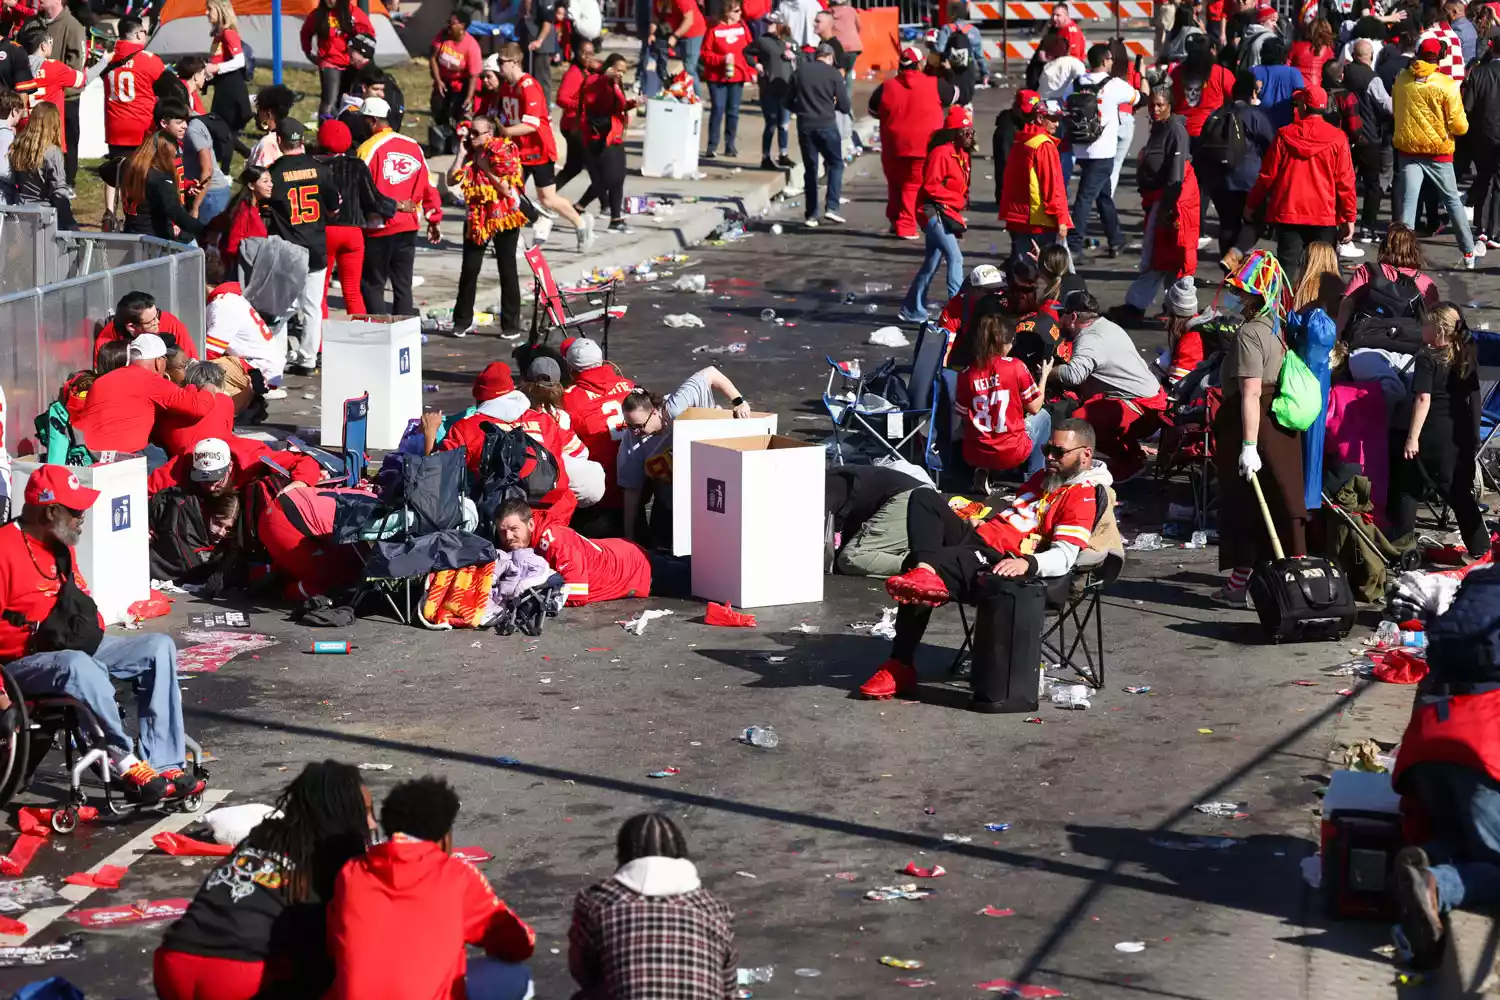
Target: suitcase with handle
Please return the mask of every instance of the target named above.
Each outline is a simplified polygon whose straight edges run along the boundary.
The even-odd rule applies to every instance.
[[[1348,634],[1355,621],[1356,609],[1351,586],[1341,567],[1325,559],[1314,557],[1286,557],[1278,537],[1258,477],[1252,476],[1250,481],[1270,537],[1274,558],[1255,566],[1249,584],[1249,596],[1268,639],[1273,642],[1339,640]]]
[[[1046,613],[1046,588],[1040,581],[1017,578],[1004,578],[985,573],[978,582],[975,623],[973,632],[970,710],[983,713],[1031,713],[1037,711],[1042,652],[1041,639]]]

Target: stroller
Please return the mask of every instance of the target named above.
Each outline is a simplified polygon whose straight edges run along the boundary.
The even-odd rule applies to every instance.
[[[1310,526],[1326,557],[1343,567],[1357,601],[1370,603],[1383,601],[1388,578],[1416,568],[1422,559],[1418,548],[1401,549],[1390,542],[1375,524],[1370,482],[1358,464],[1346,463],[1324,469],[1321,506]]]

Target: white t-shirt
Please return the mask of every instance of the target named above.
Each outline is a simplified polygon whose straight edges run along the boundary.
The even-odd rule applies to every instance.
[[[1087,72],[1087,67],[1082,61],[1072,56],[1062,56],[1048,61],[1042,69],[1038,83],[1038,94],[1044,100],[1053,100],[1064,101],[1071,91],[1077,77]]]
[[[1084,148],[1074,150],[1076,159],[1115,159],[1119,133],[1119,108],[1124,105],[1133,105],[1139,97],[1139,92],[1125,80],[1100,71],[1081,75],[1074,83],[1075,88],[1080,85],[1089,85],[1104,81],[1098,92],[1099,113],[1103,129],[1099,138]]]

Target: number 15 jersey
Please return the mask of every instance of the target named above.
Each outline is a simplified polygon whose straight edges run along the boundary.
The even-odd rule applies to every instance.
[[[340,198],[335,184],[325,165],[304,153],[279,158],[269,169],[273,184],[272,194],[266,205],[264,216],[268,232],[306,248],[309,253],[309,272],[326,269],[326,225],[338,208]]]

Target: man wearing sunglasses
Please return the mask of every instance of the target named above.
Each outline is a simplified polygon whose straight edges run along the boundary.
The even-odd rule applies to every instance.
[[[918,684],[913,662],[933,608],[971,596],[981,572],[1003,577],[1060,577],[1070,572],[1091,540],[1100,515],[1096,490],[1113,484],[1108,467],[1094,461],[1095,431],[1086,421],[1071,418],[1058,421],[1044,450],[1045,467],[1025,483],[1007,509],[966,520],[951,508],[946,498],[934,491],[918,490],[911,494],[907,515],[907,532],[911,550],[904,563],[906,571],[887,580],[887,591],[899,604],[892,655],[859,690],[864,697],[882,700],[912,692]]]

